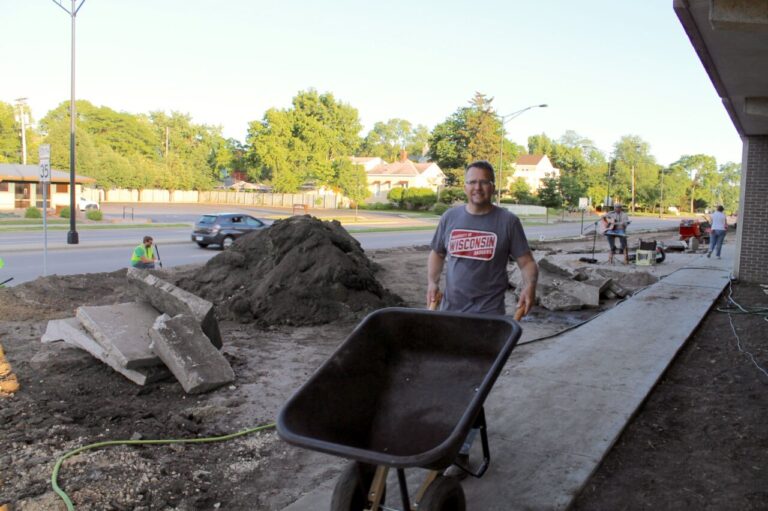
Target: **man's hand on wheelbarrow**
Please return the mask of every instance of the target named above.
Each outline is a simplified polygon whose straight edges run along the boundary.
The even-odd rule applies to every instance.
[[[521,291],[514,317],[515,320],[519,320],[528,313],[535,303],[535,294],[536,284],[532,285],[528,284]]]
[[[429,283],[428,282],[428,286],[426,298],[426,304],[428,309],[436,310],[439,305],[442,298],[442,294],[437,284]],[[433,308],[433,304],[437,304]]]
[[[430,286],[427,295],[427,308],[430,310],[436,310],[438,309],[443,296],[441,291],[436,288],[433,292]]]

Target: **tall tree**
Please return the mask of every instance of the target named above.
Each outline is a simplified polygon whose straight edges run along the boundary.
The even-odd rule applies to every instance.
[[[622,137],[614,146],[613,158],[611,164],[612,169],[610,186],[612,195],[621,201],[630,203],[632,212],[639,205],[643,207],[653,207],[658,197],[659,168],[650,152],[650,145],[637,136],[633,135],[627,135]]]
[[[347,158],[341,158],[334,160],[333,165],[335,173],[334,187],[340,191],[354,203],[359,204],[372,194],[367,185],[367,176],[364,169],[361,165],[353,165],[351,161]]]
[[[449,178],[449,185],[455,185],[460,183],[463,175],[461,169],[469,163],[475,160],[485,159],[493,163],[498,161],[501,139],[501,124],[497,114],[493,111],[492,104],[493,99],[477,92],[467,106],[459,108],[447,119],[435,127],[429,140],[429,157],[439,165]],[[505,152],[514,149],[514,145],[504,144],[503,148]],[[506,161],[513,161],[513,153],[505,156]]]
[[[20,128],[15,118],[14,106],[0,101],[0,163],[21,163],[21,149]]]
[[[682,171],[688,178],[688,192],[687,190],[689,210],[692,214],[695,210],[695,201],[702,200],[705,206],[711,198],[707,189],[702,186],[708,181],[716,178],[717,171],[717,167],[715,158],[711,156],[702,154],[695,155],[684,155],[677,161],[671,165],[673,171]]]
[[[249,169],[249,175],[259,178],[271,179],[275,190],[283,192],[294,192],[305,181],[314,181],[320,184],[332,185],[336,177],[332,162],[337,158],[345,158],[354,154],[361,141],[358,134],[361,129],[357,110],[346,104],[336,101],[331,93],[319,94],[313,90],[299,92],[293,99],[293,108],[281,110],[269,109],[262,120],[250,122],[247,141],[249,158],[254,164],[254,168]]]

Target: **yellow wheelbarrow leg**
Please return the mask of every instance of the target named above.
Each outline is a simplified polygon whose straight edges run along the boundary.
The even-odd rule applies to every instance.
[[[389,469],[389,467],[381,465],[378,465],[368,494],[368,498],[371,503],[370,508],[366,511],[378,511],[381,503],[381,499],[384,493],[384,489],[386,484],[386,480]]]
[[[414,498],[414,501],[412,505],[412,509],[418,509],[418,506],[424,494],[429,486],[441,473],[440,471],[432,470],[428,472],[428,473],[424,481],[419,488]]]
[[[6,360],[4,351],[1,344],[0,346],[0,396],[13,394],[19,390],[19,385],[18,380],[15,374],[13,374],[10,364]]]

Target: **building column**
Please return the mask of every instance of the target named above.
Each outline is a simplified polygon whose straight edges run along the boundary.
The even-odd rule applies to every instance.
[[[768,283],[768,199],[768,136],[752,136],[744,138],[740,190],[740,201],[737,224],[736,253],[734,268],[734,277],[747,282]]]

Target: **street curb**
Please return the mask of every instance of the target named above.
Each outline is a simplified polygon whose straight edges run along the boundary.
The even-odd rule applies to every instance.
[[[100,242],[72,245],[64,243],[57,243],[53,244],[49,243],[47,248],[49,251],[54,250],[79,250],[99,248],[124,247],[136,247],[136,240],[128,242]],[[4,253],[20,252],[38,250],[44,248],[42,243],[15,245],[8,247],[4,247],[0,246],[0,250]],[[178,244],[191,243],[191,240],[187,237],[180,239],[175,239],[163,240],[161,246]]]

